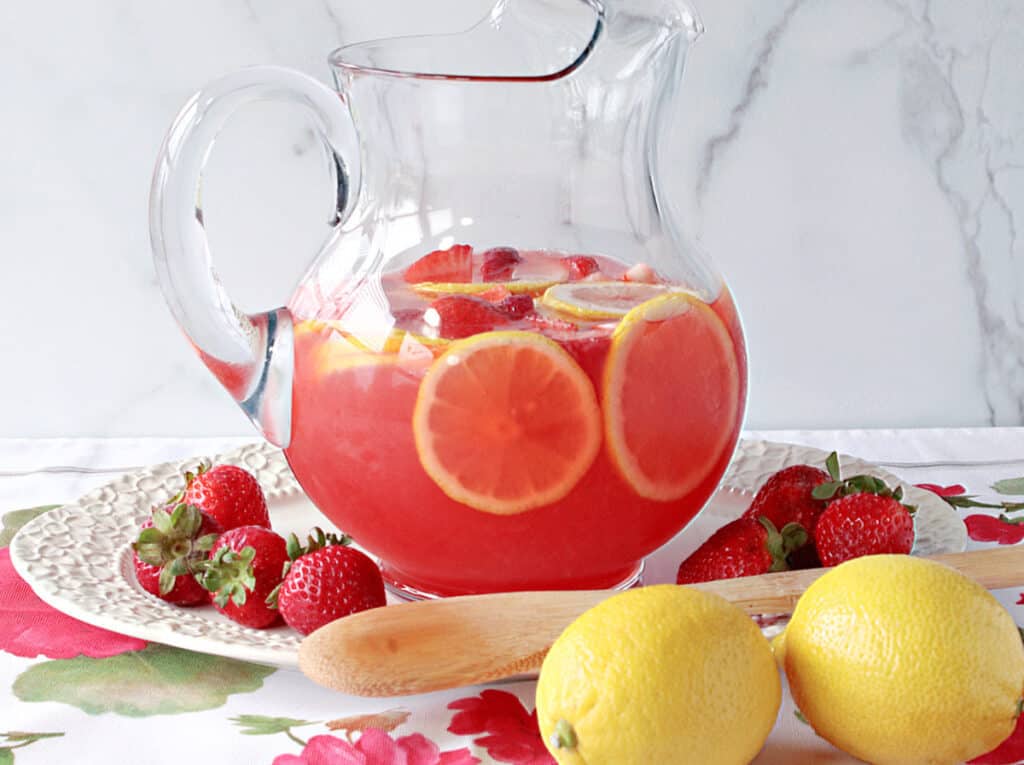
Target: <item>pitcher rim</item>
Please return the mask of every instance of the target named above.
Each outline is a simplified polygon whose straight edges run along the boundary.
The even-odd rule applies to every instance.
[[[358,73],[412,80],[447,81],[493,83],[539,83],[556,81],[570,75],[582,66],[594,50],[604,30],[604,19],[599,15],[596,20],[594,31],[587,43],[575,59],[566,66],[556,71],[540,75],[481,75],[432,72],[420,72],[363,65],[345,58],[346,53],[355,49],[364,48],[383,43],[395,43],[404,40],[417,39],[422,36],[402,36],[378,39],[347,44],[334,49],[327,57],[328,63],[332,68]]]

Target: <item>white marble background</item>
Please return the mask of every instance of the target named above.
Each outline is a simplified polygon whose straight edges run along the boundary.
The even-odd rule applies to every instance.
[[[1016,237],[1024,218],[1024,3],[1006,0],[697,0],[709,32],[692,52],[666,172],[680,209],[729,278],[745,315],[753,365],[748,427],[777,428],[1024,424],[1023,242]],[[294,66],[327,82],[326,52],[340,43],[375,37],[460,28],[484,12],[480,0],[175,0],[59,0],[50,3],[0,2],[0,311],[0,436],[251,434],[249,424],[191,354],[163,305],[151,265],[147,229],[147,196],[152,163],[165,129],[182,102],[203,82],[246,64],[273,63]],[[322,237],[330,201],[326,176],[301,115],[279,106],[243,111],[215,150],[203,200],[223,280],[245,309],[281,304]]]

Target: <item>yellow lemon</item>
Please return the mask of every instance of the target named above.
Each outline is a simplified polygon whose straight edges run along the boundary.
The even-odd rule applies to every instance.
[[[818,734],[839,748],[859,758],[882,765],[904,763],[958,763],[990,751],[1012,733],[1024,685],[1024,647],[1013,619],[991,594],[964,575],[935,562],[899,555],[882,555],[851,560],[826,573],[802,595],[785,633],[784,664],[794,701]]]
[[[692,589],[669,584],[628,591],[610,598],[575,620],[556,641],[544,661],[537,687],[536,705],[541,732],[548,748],[560,765],[705,765],[747,763],[756,756],[774,725],[781,699],[780,678],[768,643],[751,619],[723,598]]]
[[[525,280],[523,281],[495,282],[471,282],[457,283],[423,282],[412,285],[412,289],[421,296],[430,299],[447,295],[482,295],[494,289],[504,289],[513,294],[526,294],[535,297],[539,297],[556,282],[548,280]]]
[[[625,317],[632,309],[649,300],[670,291],[668,286],[662,285],[614,281],[602,281],[600,282],[579,282],[561,283],[551,286],[542,294],[541,303],[549,308],[576,318],[592,321],[615,320]]]

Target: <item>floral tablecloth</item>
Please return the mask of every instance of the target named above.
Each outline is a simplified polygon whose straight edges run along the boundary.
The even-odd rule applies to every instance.
[[[540,740],[533,711],[533,682],[521,682],[399,699],[357,699],[324,690],[296,672],[199,654],[119,635],[78,622],[44,605],[14,572],[7,547],[17,528],[49,507],[72,500],[134,467],[228,450],[252,439],[0,439],[0,763],[125,762],[316,763],[326,765],[462,765],[491,762],[536,765],[552,764]],[[793,442],[852,454],[883,465],[906,480],[955,497],[966,493],[993,504],[1024,501],[1024,469],[1024,428],[752,432],[746,436]],[[787,693],[774,731],[757,764],[854,762],[818,738],[797,717]],[[1024,514],[970,506],[961,508],[974,549],[1024,541]],[[1024,723],[1004,746],[981,762],[1006,764],[1024,762]],[[1024,626],[1023,587],[995,594]]]

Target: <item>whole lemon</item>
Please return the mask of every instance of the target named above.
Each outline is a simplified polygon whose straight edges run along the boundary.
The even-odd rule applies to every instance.
[[[541,733],[550,752],[561,765],[618,765],[747,763],[756,756],[774,725],[781,699],[781,683],[769,644],[752,620],[737,607],[719,597],[676,585],[660,585],[633,590],[614,596],[578,617],[554,643],[542,666],[537,689],[536,706]]]
[[[967,577],[936,562],[900,555],[879,555],[851,560],[822,575],[800,598],[785,633],[783,662],[795,703],[819,735],[847,753],[879,765],[906,763],[958,763],[992,750],[1013,731],[1024,686],[1024,647],[1013,619],[991,594]]]

